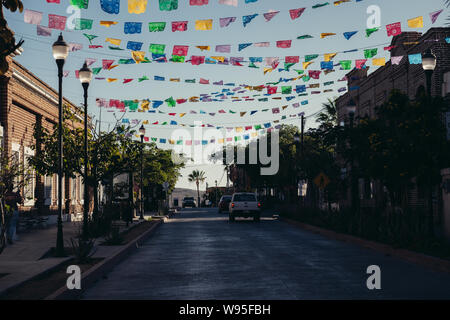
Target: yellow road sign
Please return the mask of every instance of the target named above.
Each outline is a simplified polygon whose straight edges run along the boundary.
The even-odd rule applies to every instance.
[[[314,179],[314,183],[321,189],[323,189],[330,183],[330,179],[322,172]]]

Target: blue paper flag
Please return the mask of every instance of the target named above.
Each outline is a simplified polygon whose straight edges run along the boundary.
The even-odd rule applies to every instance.
[[[325,62],[327,61],[322,61],[321,63],[321,67],[322,71],[324,69],[329,70],[333,70],[333,61]]]
[[[152,102],[152,106],[153,108],[157,108],[163,104],[165,102],[163,101],[153,100]]]
[[[252,45],[252,43],[242,43],[244,44],[239,44],[238,47],[238,51],[240,51]]]
[[[257,14],[253,14],[251,15],[243,16],[243,25],[244,27],[249,23],[257,16],[259,15]]]
[[[142,48],[143,43],[142,42],[128,41],[127,45],[127,49],[134,51],[140,51]]]
[[[140,22],[125,22],[124,27],[124,33],[127,34],[137,34],[141,33],[142,27],[142,23]]]
[[[120,0],[100,0],[101,7],[104,12],[111,14],[119,14],[120,10]]]
[[[348,40],[358,32],[359,31],[353,31],[351,32],[346,32],[343,34],[346,39]]]
[[[421,53],[417,53],[419,54],[412,54],[408,56],[409,58],[409,63],[412,64],[422,64],[422,57]]]
[[[306,92],[306,85],[297,85],[296,88],[296,92],[299,93]]]

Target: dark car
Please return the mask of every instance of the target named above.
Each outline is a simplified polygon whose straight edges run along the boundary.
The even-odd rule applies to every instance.
[[[190,207],[194,208],[198,205],[196,205],[196,200],[195,202],[194,197],[185,197],[182,202],[182,208]]]
[[[220,213],[224,211],[227,212],[229,211],[229,205],[231,201],[232,197],[231,195],[225,195],[223,196],[222,196],[219,202],[218,207],[218,212]]]

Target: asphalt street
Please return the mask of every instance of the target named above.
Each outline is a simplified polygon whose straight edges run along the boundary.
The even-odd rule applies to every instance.
[[[327,238],[280,221],[267,214],[258,222],[238,218],[236,222],[229,222],[226,213],[219,214],[214,209],[184,209],[161,227],[137,250],[109,273],[106,279],[102,279],[84,293],[83,299],[186,299],[190,300],[229,299],[242,300],[255,299],[450,299],[450,274],[434,272],[417,265],[356,245]],[[381,271],[381,290],[368,290],[366,283],[369,276],[366,272],[369,265],[378,265]]]

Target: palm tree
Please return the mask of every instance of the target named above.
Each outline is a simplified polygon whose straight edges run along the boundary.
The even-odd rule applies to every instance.
[[[200,206],[200,198],[199,187],[200,183],[203,183],[206,179],[205,172],[203,171],[195,170],[190,174],[188,176],[188,181],[191,182],[195,182],[197,187],[198,199],[198,206]]]
[[[320,124],[320,128],[325,130],[338,124],[336,103],[334,100],[328,99],[328,102],[324,103],[323,104],[323,108],[319,114],[318,115],[316,121]]]

